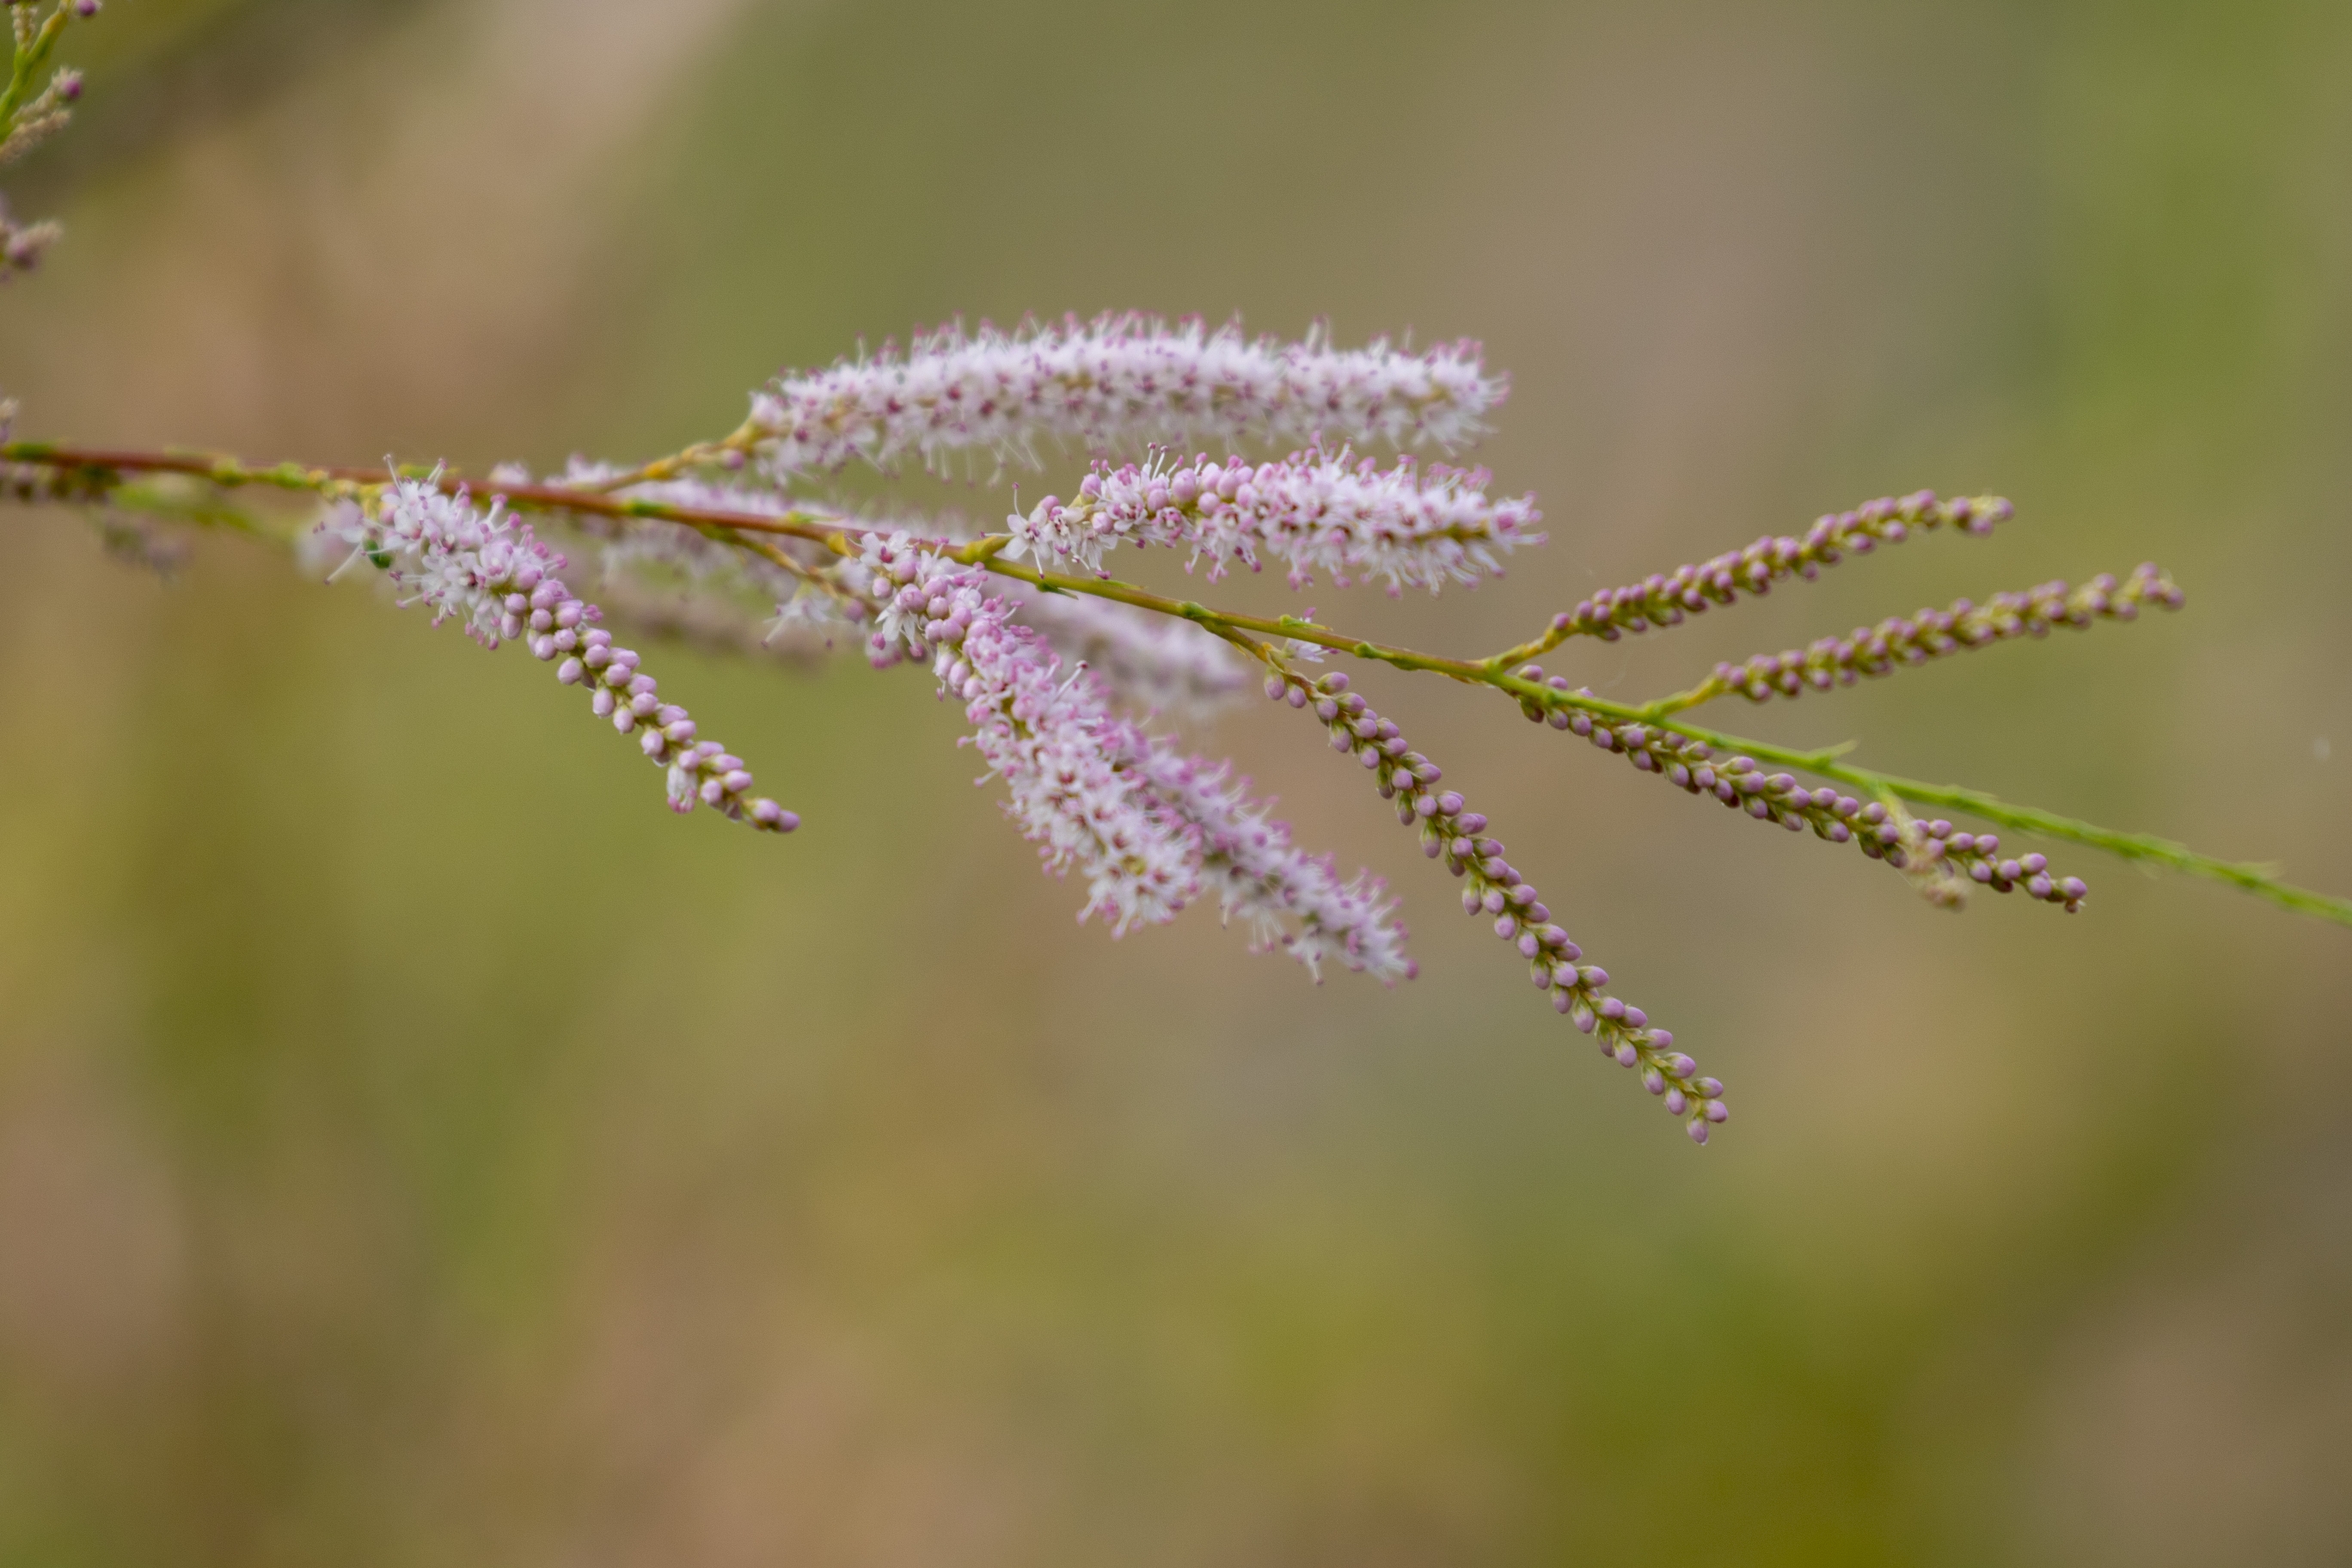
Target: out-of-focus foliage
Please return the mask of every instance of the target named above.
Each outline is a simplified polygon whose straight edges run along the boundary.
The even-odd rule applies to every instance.
[[[1247,956],[1205,916],[1113,944],[1001,821],[919,677],[789,673],[671,655],[674,683],[809,819],[781,844],[669,815],[526,659],[490,657],[233,539],[206,540],[171,587],[111,564],[68,517],[0,516],[0,1562],[57,1563],[2313,1563],[2352,1552],[2351,952],[2344,935],[2205,886],[2105,873],[2078,920],[1995,901],[1948,918],[1853,860],[1698,809],[1555,737],[1377,669],[1366,688],[1465,784],[1612,971],[1741,1092],[1737,1134],[1694,1152],[1536,1000],[1310,726],[1250,712],[1218,732],[1314,840],[1385,869],[1408,899],[1425,973],[1393,994]],[[1125,307],[1483,339],[1517,389],[1481,461],[1542,500],[1553,542],[1475,595],[1349,602],[1347,620],[1465,653],[1524,635],[1579,595],[1884,491],[2000,489],[2021,510],[1993,542],[1927,541],[1671,635],[1580,653],[1577,679],[1627,696],[1952,594],[2158,558],[2190,595],[2184,616],[1961,662],[1741,721],[2236,856],[2279,855],[2308,884],[2350,889],[2352,452],[2352,15],[2338,5],[998,5],[705,0],[210,6],[123,2],[89,28],[84,123],[11,177],[69,226],[41,275],[0,297],[0,371],[29,431],[345,460],[641,456],[730,427],[761,377],[944,317]],[[997,498],[920,479],[914,501],[983,509]]]

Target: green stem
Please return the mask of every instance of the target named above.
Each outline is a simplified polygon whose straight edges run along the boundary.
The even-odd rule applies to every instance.
[[[1274,639],[1293,639],[1392,666],[1488,687],[1538,708],[1580,710],[1619,723],[1649,723],[1709,745],[1869,792],[1963,812],[1999,825],[2231,885],[2292,910],[2352,926],[2352,901],[2285,884],[2263,866],[2221,860],[2153,836],[2119,832],[2034,808],[2017,806],[1964,786],[1933,784],[1853,766],[1841,760],[1848,747],[1800,750],[1724,733],[1673,717],[1722,693],[1714,681],[1646,704],[1626,704],[1581,692],[1563,692],[1508,672],[1516,658],[1458,659],[1358,638],[1329,626],[1287,616],[1267,618],[1221,611],[1115,580],[1068,576],[1003,558],[1010,536],[992,534],[976,542],[933,542],[943,554],[1050,592],[1086,594],[1192,622],[1278,668],[1285,667]],[[448,471],[404,468],[399,476],[436,484],[446,492],[475,488],[520,510],[669,521],[715,534],[782,535],[813,541],[846,558],[860,553],[862,535],[878,531],[817,513],[760,514],[680,507],[559,486],[478,484]],[[380,489],[391,478],[383,469],[284,465],[257,468],[230,458],[201,453],[119,451],[20,440],[0,445],[0,460],[84,474],[178,473],[226,488],[257,485],[329,495],[356,495]],[[241,513],[214,515],[183,502],[163,508],[202,521],[245,523]],[[151,509],[162,497],[121,487],[116,500]],[[754,539],[740,539],[744,546],[768,553]]]
[[[1841,760],[1851,745],[1801,751],[1658,716],[1675,699],[1637,708],[1556,690],[1511,677],[1490,682],[1513,695],[1548,706],[1580,709],[1619,721],[1649,723],[1714,747],[1873,793],[1885,792],[1914,804],[1948,807],[2025,832],[2094,847],[2122,858],[2231,885],[2292,910],[2352,926],[2352,901],[2284,883],[2263,864],[2225,861],[2155,836],[2120,832],[2036,808],[2011,805],[1986,793],[1963,786],[1928,784],[1856,766]]]
[[[70,6],[61,2],[39,27],[28,46],[15,52],[8,85],[0,94],[0,139],[15,128],[16,115],[32,91],[33,81],[51,52],[68,17]]]
[[[640,484],[671,479],[694,468],[721,462],[731,454],[740,458],[755,447],[761,432],[749,421],[719,441],[697,443],[677,452],[584,487],[600,493],[607,493]]]
[[[1696,687],[1656,700],[1642,708],[1644,720],[1655,721],[1705,704],[1726,693],[1727,688],[1711,675]]]

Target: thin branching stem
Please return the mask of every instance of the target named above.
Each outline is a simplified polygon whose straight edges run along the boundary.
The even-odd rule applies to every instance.
[[[32,94],[35,79],[48,58],[69,16],[69,7],[61,4],[26,37],[21,24],[12,14],[12,21],[18,28],[8,82],[0,91],[0,137],[14,127],[16,114]]]
[[[1745,738],[1689,722],[1678,716],[1727,690],[1714,677],[1689,690],[1645,703],[1622,703],[1580,691],[1563,691],[1515,673],[1521,648],[1479,659],[1456,658],[1360,638],[1334,627],[1293,616],[1262,617],[1220,610],[1118,581],[1055,574],[1003,557],[1011,536],[997,534],[969,542],[932,541],[940,553],[1045,591],[1089,595],[1190,622],[1282,671],[1284,644],[1293,641],[1499,691],[1525,706],[1582,710],[1610,721],[1654,725],[1708,745],[1879,795],[1965,813],[2008,828],[2096,848],[2126,859],[2226,883],[2291,910],[2352,926],[2352,900],[2289,885],[2264,865],[2221,860],[2158,837],[2117,831],[2032,807],[2015,805],[1971,787],[1920,782],[1857,766],[1843,760],[1851,745],[1805,750]],[[864,535],[883,531],[810,510],[771,514],[683,506],[611,494],[609,481],[595,489],[475,481],[452,472],[415,468],[399,472],[454,493],[464,488],[500,496],[515,510],[672,521],[740,545],[804,577],[810,570],[757,536],[778,535],[812,541],[845,558],[859,554]],[[184,475],[226,489],[257,485],[334,497],[364,496],[388,482],[385,469],[286,464],[260,467],[215,454],[85,447],[35,441],[0,443],[0,460],[90,479],[135,473]],[[165,507],[158,496],[123,486],[111,491],[118,504],[205,522],[243,522],[240,513],[184,503]],[[663,477],[704,460],[705,448],[693,449],[635,471],[623,484]]]

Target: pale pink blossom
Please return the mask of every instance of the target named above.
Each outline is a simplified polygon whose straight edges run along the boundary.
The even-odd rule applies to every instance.
[[[446,494],[436,482],[402,479],[383,488],[372,512],[355,506],[341,508],[325,524],[353,547],[348,565],[364,559],[386,571],[410,604],[426,604],[436,624],[453,618],[487,648],[521,639],[541,661],[559,661],[558,680],[592,689],[592,710],[624,734],[637,732],[644,755],[664,768],[671,808],[683,814],[702,804],[757,828],[782,833],[797,826],[799,818],[770,799],[751,796],[752,775],[717,742],[701,739],[687,709],[661,701],[655,679],[639,671],[636,653],[614,645],[597,607],[572,595],[556,574],[567,562],[495,500],[487,510],[475,507],[465,489]]]
[[[931,466],[958,452],[1037,460],[1042,446],[1071,444],[1097,449],[1147,441],[1307,441],[1321,435],[1339,441],[1453,448],[1474,439],[1507,389],[1504,378],[1486,375],[1475,343],[1447,343],[1416,353],[1378,339],[1362,349],[1337,350],[1319,329],[1297,343],[1246,338],[1236,322],[1211,331],[1197,319],[1175,323],[1131,312],[1005,332],[985,325],[969,333],[958,323],[916,337],[903,354],[887,346],[880,354],[780,379],[753,395],[750,422],[761,459],[775,476],[836,468],[856,458],[887,468],[912,456]]]
[[[1325,960],[1389,983],[1418,973],[1403,947],[1406,930],[1393,918],[1396,906],[1382,879],[1364,870],[1343,880],[1331,857],[1308,854],[1292,843],[1286,825],[1270,818],[1269,804],[1253,799],[1228,763],[1181,753],[1163,741],[1139,758],[1136,765],[1158,793],[1197,828],[1203,878],[1217,892],[1226,922],[1239,919],[1250,934],[1253,951],[1281,951],[1301,962],[1318,981]]]
[[[1103,556],[1121,542],[1187,549],[1191,563],[1205,560],[1213,581],[1235,562],[1258,570],[1267,558],[1285,563],[1292,586],[1304,586],[1319,572],[1339,584],[1378,579],[1394,592],[1407,586],[1437,588],[1501,573],[1500,556],[1542,539],[1532,497],[1494,500],[1484,494],[1486,473],[1433,467],[1423,471],[1407,456],[1385,469],[1348,451],[1310,447],[1276,461],[1182,459],[1158,448],[1143,465],[1097,463],[1068,503],[1051,496],[1007,522],[1015,541],[1008,553],[1031,552],[1045,562],[1069,561],[1099,573]]]
[[[1325,959],[1388,981],[1412,973],[1383,883],[1365,873],[1343,881],[1328,858],[1305,854],[1224,765],[1192,757],[1111,708],[1107,687],[1083,665],[1067,671],[1040,632],[1015,620],[1013,603],[992,593],[985,572],[954,563],[902,534],[867,537],[862,560],[879,604],[868,653],[877,666],[928,657],[944,691],[964,700],[975,747],[1007,790],[1006,808],[1055,873],[1079,872],[1089,892],[1079,918],[1100,914],[1118,935],[1136,924],[1160,923],[1213,888],[1228,920],[1240,918],[1256,949],[1286,951],[1318,976]]]
[[[1036,630],[1013,622],[1010,604],[985,592],[985,574],[923,551],[903,535],[867,537],[864,560],[881,604],[868,653],[878,667],[907,658],[929,658],[945,691],[963,700],[973,731],[970,741],[1007,791],[1006,809],[1055,874],[1080,873],[1088,893],[1078,918],[1101,915],[1116,933],[1171,919],[1200,889],[1200,868],[1192,834],[1129,763],[1149,743],[1134,721],[1111,712],[1100,687],[1081,669],[1065,679],[1051,647]]]

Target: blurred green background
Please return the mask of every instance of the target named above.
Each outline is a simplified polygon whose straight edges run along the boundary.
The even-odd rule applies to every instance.
[[[1738,1119],[1704,1152],[1539,1004],[1362,784],[1286,711],[1244,710],[1213,730],[1308,837],[1392,877],[1425,970],[1395,992],[1247,956],[1207,910],[1114,943],[1004,825],[925,679],[843,666],[811,678],[666,652],[664,675],[809,823],[782,843],[662,810],[656,775],[550,689],[543,669],[215,538],[172,586],[113,565],[65,514],[0,518],[0,1563],[33,1564],[705,1564],[2338,1563],[2352,1559],[2352,933],[2069,852],[2095,890],[2082,918],[1990,898],[1953,919],[1854,857],[1699,806],[1444,685],[1373,673],[1370,687],[1489,812],[1588,949],[1731,1087]],[[641,457],[731,426],[758,380],[953,314],[1241,310],[1255,330],[1479,336],[1516,392],[1481,459],[1543,500],[1553,542],[1494,587],[1433,601],[1315,594],[1326,617],[1448,650],[1496,647],[1581,594],[1892,489],[2003,490],[2021,515],[1990,542],[1927,540],[1678,633],[1555,661],[1611,694],[1647,695],[1731,658],[1956,595],[2161,560],[2189,609],[1721,721],[1792,742],[1865,738],[1864,758],[2351,886],[2352,11],[2336,0],[2009,4],[977,4],[796,0],[120,0],[73,41],[91,87],[78,129],[6,175],[17,207],[69,223],[45,272],[0,294],[0,376],[31,432],[344,461]],[[987,514],[997,495],[916,479],[905,500]]]

